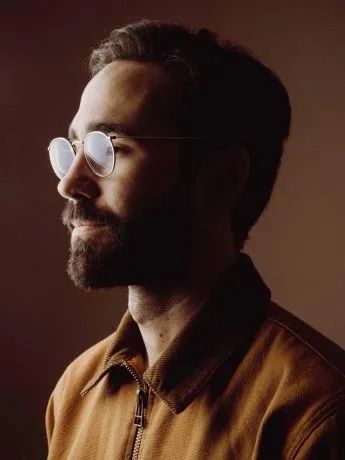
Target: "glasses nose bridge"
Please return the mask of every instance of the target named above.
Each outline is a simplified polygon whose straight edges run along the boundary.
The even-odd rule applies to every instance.
[[[76,141],[70,141],[70,143],[74,152],[74,158],[72,163],[67,174],[70,175],[72,172],[72,176],[80,167],[84,170],[88,171],[89,169],[85,154],[83,144],[84,146],[84,141],[74,140]],[[82,147],[77,148],[80,144]],[[81,161],[84,164],[80,164]]]
[[[84,141],[81,141],[76,140],[72,141],[69,141],[74,151],[74,152],[76,156],[78,152],[77,150],[77,146],[80,145],[84,145]]]
[[[71,166],[76,163],[77,160],[78,162],[78,157],[81,156],[85,161],[87,163],[86,157],[84,149],[84,140],[74,140],[76,141],[71,141],[70,143],[74,152],[74,156],[75,156],[73,163]]]

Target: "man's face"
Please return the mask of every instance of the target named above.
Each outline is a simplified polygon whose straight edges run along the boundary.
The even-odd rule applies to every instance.
[[[188,183],[181,181],[178,140],[151,140],[119,138],[113,141],[116,154],[115,168],[110,176],[103,178],[94,174],[87,164],[81,144],[77,144],[77,154],[71,169],[58,185],[59,193],[68,200],[63,215],[63,220],[71,232],[71,242],[68,272],[75,284],[84,288],[98,288],[118,285],[151,284],[183,278],[187,268],[189,235],[189,200]],[[71,137],[75,140],[83,140],[87,133],[102,125],[102,130],[110,134],[118,134],[117,127],[107,129],[106,126],[120,126],[132,136],[178,136],[171,112],[177,95],[168,77],[158,65],[128,61],[118,61],[108,65],[90,81],[83,93],[79,109],[71,124]]]

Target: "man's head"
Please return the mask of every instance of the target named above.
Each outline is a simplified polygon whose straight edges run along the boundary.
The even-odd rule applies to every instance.
[[[108,40],[92,53],[90,62],[92,78],[84,91],[78,111],[71,124],[71,138],[82,141],[86,134],[96,128],[115,134],[123,131],[128,137],[114,140],[116,162],[113,174],[104,178],[96,176],[88,166],[81,147],[77,147],[77,157],[58,187],[60,193],[69,200],[64,212],[64,221],[72,229],[72,223],[81,222],[104,224],[96,227],[81,227],[73,230],[69,266],[69,274],[79,286],[94,288],[122,284],[152,283],[183,278],[188,270],[190,257],[198,248],[196,242],[211,240],[214,236],[211,228],[225,222],[223,232],[232,232],[235,249],[242,249],[249,232],[268,202],[280,163],[284,140],[289,132],[290,110],[287,93],[275,75],[241,48],[227,42],[222,44],[208,31],[193,33],[180,26],[149,21],[143,21],[113,31]],[[134,139],[146,136],[155,136],[163,139]],[[171,137],[193,137],[197,139],[171,139]]]

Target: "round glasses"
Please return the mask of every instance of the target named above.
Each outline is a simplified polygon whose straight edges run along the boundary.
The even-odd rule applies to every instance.
[[[178,137],[174,136],[168,137],[164,136],[142,136],[138,137],[113,135],[108,135],[101,131],[91,131],[85,136],[84,141],[76,141],[70,142],[68,139],[61,137],[54,138],[50,143],[48,148],[51,165],[56,175],[61,179],[66,175],[71,167],[76,155],[74,145],[79,144],[84,144],[84,155],[89,166],[96,175],[104,178],[108,176],[113,172],[115,165],[115,149],[112,140],[118,138],[141,139],[175,139],[183,140],[188,139],[193,140],[206,140],[210,138],[206,137]]]
[[[75,151],[73,146],[77,144],[84,144],[84,154],[87,162],[92,171],[97,175],[101,177],[106,177],[112,173],[115,165],[115,154],[112,139],[120,136],[110,136],[100,131],[92,131],[87,134],[83,141],[77,141],[71,142],[65,138],[61,137],[54,138],[50,143],[48,149],[51,164],[56,175],[61,179],[67,174],[75,158]]]

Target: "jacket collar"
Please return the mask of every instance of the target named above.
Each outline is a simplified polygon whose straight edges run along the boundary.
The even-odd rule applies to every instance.
[[[248,255],[241,253],[236,265],[227,272],[219,284],[213,295],[204,307],[180,332],[153,366],[144,372],[143,377],[154,393],[166,403],[172,412],[176,414],[184,410],[204,387],[219,368],[252,333],[261,322],[264,316],[265,307],[270,300],[271,293],[257,271]],[[82,396],[93,387],[113,368],[117,367],[137,355],[142,354],[144,345],[138,327],[127,310],[117,330],[113,335],[106,354],[102,368],[86,385],[81,392]]]

